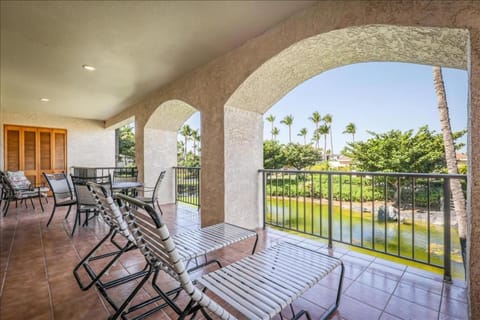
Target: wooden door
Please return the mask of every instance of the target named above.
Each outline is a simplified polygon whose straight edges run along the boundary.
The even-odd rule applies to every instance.
[[[5,125],[4,130],[4,134],[5,144],[4,142],[5,171],[15,171],[22,170],[30,181],[34,184],[46,183],[43,178],[42,172],[53,173],[66,172],[67,159],[66,152],[67,131],[63,129],[42,128]]]

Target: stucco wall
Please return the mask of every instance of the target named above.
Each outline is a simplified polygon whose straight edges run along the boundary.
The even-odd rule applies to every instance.
[[[40,113],[3,113],[1,124],[2,125],[1,150],[1,167],[3,168],[4,151],[3,140],[3,124],[67,129],[67,168],[74,166],[115,166],[115,131],[112,129],[108,130],[104,129],[104,121],[78,119],[74,118],[57,117]]]

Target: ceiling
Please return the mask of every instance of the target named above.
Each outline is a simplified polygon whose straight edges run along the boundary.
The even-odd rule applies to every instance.
[[[105,120],[142,99],[145,95],[188,72],[239,46],[247,40],[261,34],[294,13],[314,4],[315,1],[108,1],[101,2],[80,1],[1,1],[0,66],[0,106],[3,112],[39,112],[77,118]],[[96,71],[87,71],[81,67],[86,64],[96,67]],[[40,98],[49,98],[50,102],[41,102]]]

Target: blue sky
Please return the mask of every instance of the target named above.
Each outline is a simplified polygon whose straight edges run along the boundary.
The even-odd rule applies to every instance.
[[[356,141],[369,139],[368,130],[380,133],[395,129],[405,131],[411,129],[415,130],[426,123],[430,128],[440,132],[440,125],[434,88],[432,67],[414,64],[382,62],[349,65],[324,72],[302,83],[284,96],[265,113],[264,119],[272,113],[276,118],[275,125],[281,130],[277,140],[283,143],[288,142],[288,128],[279,121],[290,113],[294,118],[292,129],[292,141],[303,143],[303,137],[296,136],[302,127],[308,129],[307,139],[311,140],[314,125],[308,118],[315,110],[323,116],[328,113],[333,117],[332,127],[334,148],[335,153],[339,153],[346,143],[351,141],[351,135],[342,134],[347,124],[353,122],[357,127]],[[452,127],[454,131],[465,129],[467,125],[467,71],[443,68],[443,73]],[[269,122],[264,121],[264,139],[271,139],[271,127]],[[199,113],[186,122],[194,128],[199,128]]]

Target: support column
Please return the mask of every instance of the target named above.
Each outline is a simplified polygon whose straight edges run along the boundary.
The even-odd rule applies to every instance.
[[[231,107],[225,107],[225,221],[234,224],[249,228],[254,228],[262,226],[262,199],[261,195],[262,187],[259,181],[259,175],[258,170],[263,168],[263,122],[262,115],[258,113],[239,109]]]
[[[166,170],[166,174],[159,191],[159,204],[175,203],[174,185],[174,171],[172,167],[177,165],[177,131],[169,131],[147,127],[144,129],[143,174],[144,172],[143,179],[145,186],[154,187],[159,175],[161,171]]]
[[[480,37],[480,29],[470,29],[470,52],[468,55],[470,68],[469,69],[469,115],[468,119],[469,133],[468,141],[467,145],[469,146],[468,153],[469,160],[468,169],[469,180],[468,195],[468,211],[469,225],[467,239],[467,271],[468,295],[470,310],[470,319],[480,319],[480,138]]]
[[[223,105],[220,105],[216,108],[211,108],[201,112],[201,126],[202,130],[201,139],[201,144],[202,148],[201,155],[201,223],[202,227],[224,222],[224,185],[225,181],[224,176],[224,114]]]

